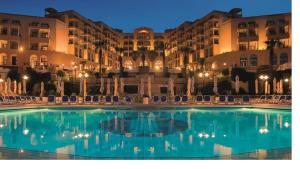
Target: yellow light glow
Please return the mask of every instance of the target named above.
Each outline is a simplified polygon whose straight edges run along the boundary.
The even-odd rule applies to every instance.
[[[24,48],[23,50],[23,47],[20,47],[19,50],[21,52],[23,52]]]
[[[82,77],[82,73],[79,73],[78,76],[79,77],[81,78]]]
[[[208,77],[209,75],[210,74],[206,72],[204,75],[206,76],[204,77]]]
[[[84,74],[85,78],[89,77],[88,73],[86,73]]]
[[[26,75],[24,75],[23,78],[24,80],[28,80],[28,76]]]
[[[24,136],[25,135],[28,135],[29,131],[26,127],[23,131]]]
[[[199,73],[198,75],[201,79],[203,77],[203,73]]]
[[[0,82],[1,84],[4,80],[0,78]]]
[[[289,79],[287,78],[283,80],[285,81],[283,82],[289,82]]]

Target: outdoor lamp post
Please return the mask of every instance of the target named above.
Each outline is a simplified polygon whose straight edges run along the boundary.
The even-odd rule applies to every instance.
[[[287,88],[286,92],[287,91],[288,94],[289,92],[289,86],[288,88],[289,84],[289,78],[285,78],[284,81],[286,85],[284,85],[288,87]],[[285,87],[285,88],[286,88],[286,87]]]
[[[263,85],[262,86],[264,87],[265,83],[268,81],[269,77],[268,75],[261,75],[259,77],[260,80],[263,82]],[[267,93],[267,91],[264,92]],[[262,90],[262,91],[264,91]],[[266,89],[265,89],[266,90]],[[262,92],[263,93],[263,92]]]
[[[26,92],[26,83],[28,79],[28,77],[29,76],[25,75],[23,77],[23,94],[26,94],[27,90]]]
[[[207,72],[201,72],[197,75],[201,78],[199,79],[202,79],[202,95],[204,91],[204,89],[205,77],[206,79],[209,75],[209,73]]]

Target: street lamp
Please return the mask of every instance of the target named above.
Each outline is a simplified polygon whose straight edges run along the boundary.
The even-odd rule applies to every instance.
[[[26,75],[24,75],[23,78],[23,94],[26,94],[27,90],[26,92],[26,81],[27,81],[29,77]]]
[[[199,79],[202,79],[202,94],[204,91],[204,84],[205,80],[209,75],[209,73],[207,72],[201,72],[197,75],[201,78]]]
[[[263,81],[263,82],[262,86],[267,85],[265,84],[267,80],[268,82],[269,76],[267,75],[263,75],[263,74],[259,76],[259,79]],[[265,93],[267,93],[266,88],[269,86],[265,87]],[[262,89],[262,91],[263,91],[263,90]]]

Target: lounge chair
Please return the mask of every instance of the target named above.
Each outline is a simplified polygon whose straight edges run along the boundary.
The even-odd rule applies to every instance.
[[[176,95],[174,99],[174,103],[177,104],[181,102],[181,97],[177,95]]]
[[[75,104],[79,101],[77,101],[77,96],[73,95],[71,95],[70,98],[70,104]]]
[[[226,104],[226,96],[224,95],[220,95],[219,98],[219,102],[217,103],[222,104]]]
[[[92,98],[92,104],[99,104],[99,102],[100,100],[98,95],[94,95]]]
[[[16,96],[15,99],[16,99],[16,103],[23,103],[21,99],[21,96]]]
[[[212,96],[206,95],[205,94],[203,103],[205,103],[212,104],[211,97]]]
[[[33,103],[37,104],[38,102],[38,104],[42,102],[41,101],[40,97],[32,96],[31,99]]]
[[[160,99],[162,104],[165,103],[167,103],[167,96],[161,96],[161,98]]]
[[[86,104],[91,104],[92,102],[92,96],[88,95],[86,97],[85,95],[84,102]]]
[[[196,95],[195,103],[198,104],[203,103],[203,96],[202,95],[198,95],[197,97]]]
[[[153,96],[153,102],[157,104],[158,103],[160,103],[160,99],[159,96]]]
[[[231,95],[227,96],[227,104],[236,104],[235,97]]]
[[[55,104],[55,96],[51,95],[49,96],[48,97],[48,104]]]
[[[188,98],[189,97],[185,95],[183,96],[182,97],[182,103],[187,104],[189,100]]]
[[[61,104],[69,104],[69,96],[65,95],[63,96],[62,97]]]
[[[9,101],[10,99],[11,104],[15,104],[16,103],[16,99],[15,96],[9,96]]]
[[[250,96],[243,96],[242,99],[242,104],[250,104]]]
[[[0,97],[0,104],[4,104],[5,102],[3,97],[1,95]]]
[[[114,104],[120,104],[119,100],[119,96],[113,96],[113,98],[112,99]]]
[[[256,103],[264,103],[266,100],[266,95],[261,95],[260,98],[259,97],[256,101]]]
[[[281,104],[285,102],[286,102],[286,96],[284,95],[280,95],[278,99],[277,97],[276,101],[275,99],[273,103],[277,104]]]
[[[112,103],[112,99],[111,96],[106,96],[105,99],[105,104],[111,104]]]
[[[274,99],[273,95],[267,95],[265,99],[264,103],[272,103]]]
[[[287,95],[286,98],[285,102],[288,104],[292,104],[292,96],[291,95]]]
[[[128,96],[125,96],[125,103],[128,104],[132,104],[132,98]]]

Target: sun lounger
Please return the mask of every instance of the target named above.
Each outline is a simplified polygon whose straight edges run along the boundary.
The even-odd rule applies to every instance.
[[[39,97],[33,96],[31,97],[32,103],[38,104],[41,103],[41,99]]]
[[[77,96],[73,95],[71,95],[70,98],[70,104],[75,104],[79,101],[77,101]]]
[[[222,104],[226,104],[226,96],[224,95],[220,95],[219,98],[219,102],[217,103]]]
[[[132,104],[132,98],[128,96],[125,96],[125,103],[128,104]]]
[[[231,95],[227,96],[227,104],[236,104],[235,97]]]
[[[162,104],[165,103],[167,103],[167,96],[161,96],[161,98],[160,99]]]
[[[99,102],[100,100],[98,95],[94,95],[92,98],[92,104],[99,104]]]
[[[205,103],[212,104],[211,97],[212,96],[206,95],[205,94],[203,103]]]
[[[119,96],[113,96],[113,98],[112,99],[114,104],[120,104],[119,100]]]
[[[202,104],[203,102],[203,96],[202,95],[198,95],[197,97],[196,95],[195,103],[198,104]]]
[[[49,96],[48,97],[48,104],[55,104],[55,96],[51,95]]]
[[[1,95],[0,97],[0,104],[4,104],[5,102],[3,97]]]
[[[86,104],[91,104],[92,102],[92,96],[88,95],[86,97],[85,95],[84,102]]]
[[[160,103],[160,99],[159,96],[153,96],[153,102],[157,104]]]
[[[174,103],[177,104],[181,102],[181,97],[177,95],[174,97]]]
[[[291,95],[287,95],[286,98],[286,100],[285,100],[287,104],[292,104],[292,96]]]
[[[187,104],[189,100],[188,98],[189,97],[185,95],[183,96],[182,97],[182,102],[183,104]]]
[[[250,104],[250,96],[243,96],[242,99],[242,104]]]
[[[62,97],[61,104],[69,104],[69,96],[65,95],[63,96]]]
[[[105,104],[111,104],[112,103],[112,99],[111,96],[106,96],[105,99]]]
[[[266,95],[261,95],[260,98],[259,97],[256,101],[256,103],[264,103],[266,100]]]
[[[273,103],[277,104],[281,104],[285,102],[286,102],[286,96],[284,95],[280,95],[278,99],[277,97],[276,101],[275,99]]]

